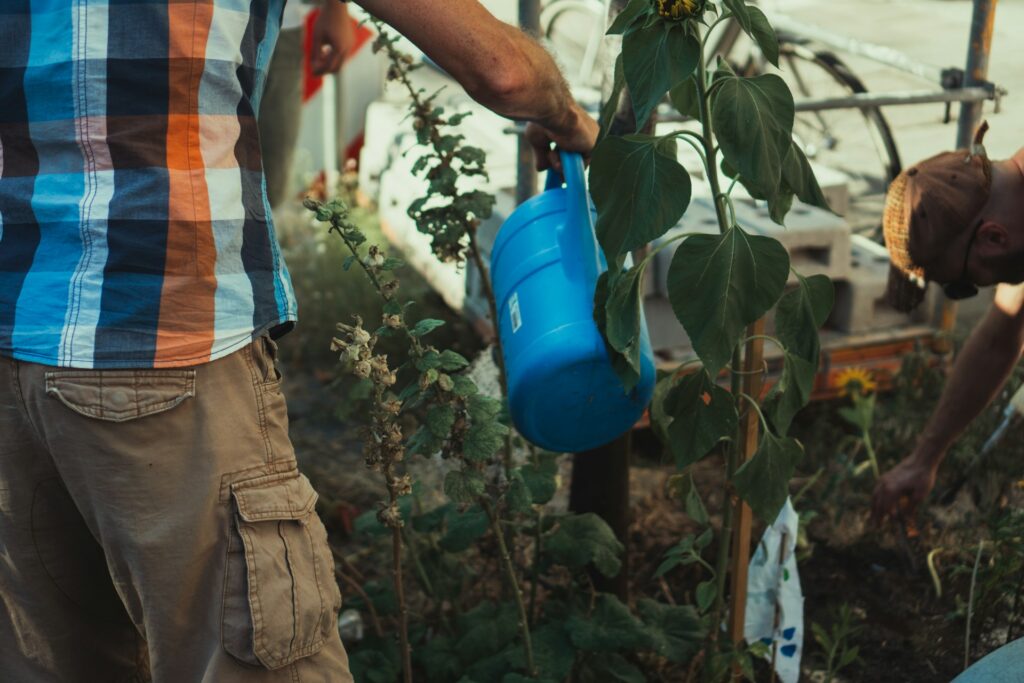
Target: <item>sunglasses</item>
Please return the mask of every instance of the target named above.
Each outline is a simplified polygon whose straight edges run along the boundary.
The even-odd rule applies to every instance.
[[[943,290],[946,297],[952,300],[961,300],[973,297],[978,294],[979,290],[977,286],[972,282],[967,273],[968,262],[971,249],[982,221],[978,221],[973,230],[966,247],[963,266],[960,277],[954,281],[943,285]]]

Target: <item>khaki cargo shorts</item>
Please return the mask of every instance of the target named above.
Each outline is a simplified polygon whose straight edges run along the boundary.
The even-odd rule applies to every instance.
[[[158,683],[350,683],[352,679],[336,624],[341,601],[324,527],[315,513],[316,492],[298,469],[289,439],[285,401],[280,390],[273,341],[263,338],[231,356],[194,368],[159,370],[78,370],[53,368],[0,358],[0,679],[5,683],[154,681]]]

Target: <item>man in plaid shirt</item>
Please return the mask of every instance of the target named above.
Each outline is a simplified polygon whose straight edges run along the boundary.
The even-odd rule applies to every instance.
[[[314,511],[316,493],[296,468],[272,341],[296,321],[296,301],[275,239],[266,195],[255,119],[285,0],[2,0],[0,15],[0,679],[14,683],[152,680],[165,683],[352,681],[335,621],[341,602],[324,529]],[[474,0],[363,0],[363,5],[412,39],[485,105],[506,116],[532,121],[528,133],[546,166],[551,144],[587,153],[596,140],[596,125],[574,102],[549,56],[520,32],[497,21]]]

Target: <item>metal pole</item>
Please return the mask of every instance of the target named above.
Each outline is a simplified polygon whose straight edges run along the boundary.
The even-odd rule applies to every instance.
[[[994,29],[995,11],[997,0],[974,0],[972,21],[968,47],[964,87],[974,87],[987,81],[989,57]],[[982,112],[983,102],[965,101],[961,106],[958,122],[956,145],[958,149],[969,148]],[[944,298],[940,313],[940,328],[944,334],[935,346],[938,352],[948,352],[951,348],[949,334],[955,326],[957,305],[955,301]]]
[[[537,175],[532,149],[523,135],[518,138],[518,150],[516,200],[517,204],[521,204],[536,193]],[[519,0],[519,23],[522,30],[536,39],[540,36],[540,0]]]

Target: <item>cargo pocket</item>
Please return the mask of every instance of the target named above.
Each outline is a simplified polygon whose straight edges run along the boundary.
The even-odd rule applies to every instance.
[[[231,493],[235,513],[228,549],[223,611],[223,644],[226,651],[240,661],[270,669],[278,669],[320,650],[335,624],[341,596],[333,576],[333,563],[327,543],[326,532],[314,509],[317,495],[306,477],[290,471],[285,478],[278,474],[232,484]]]

